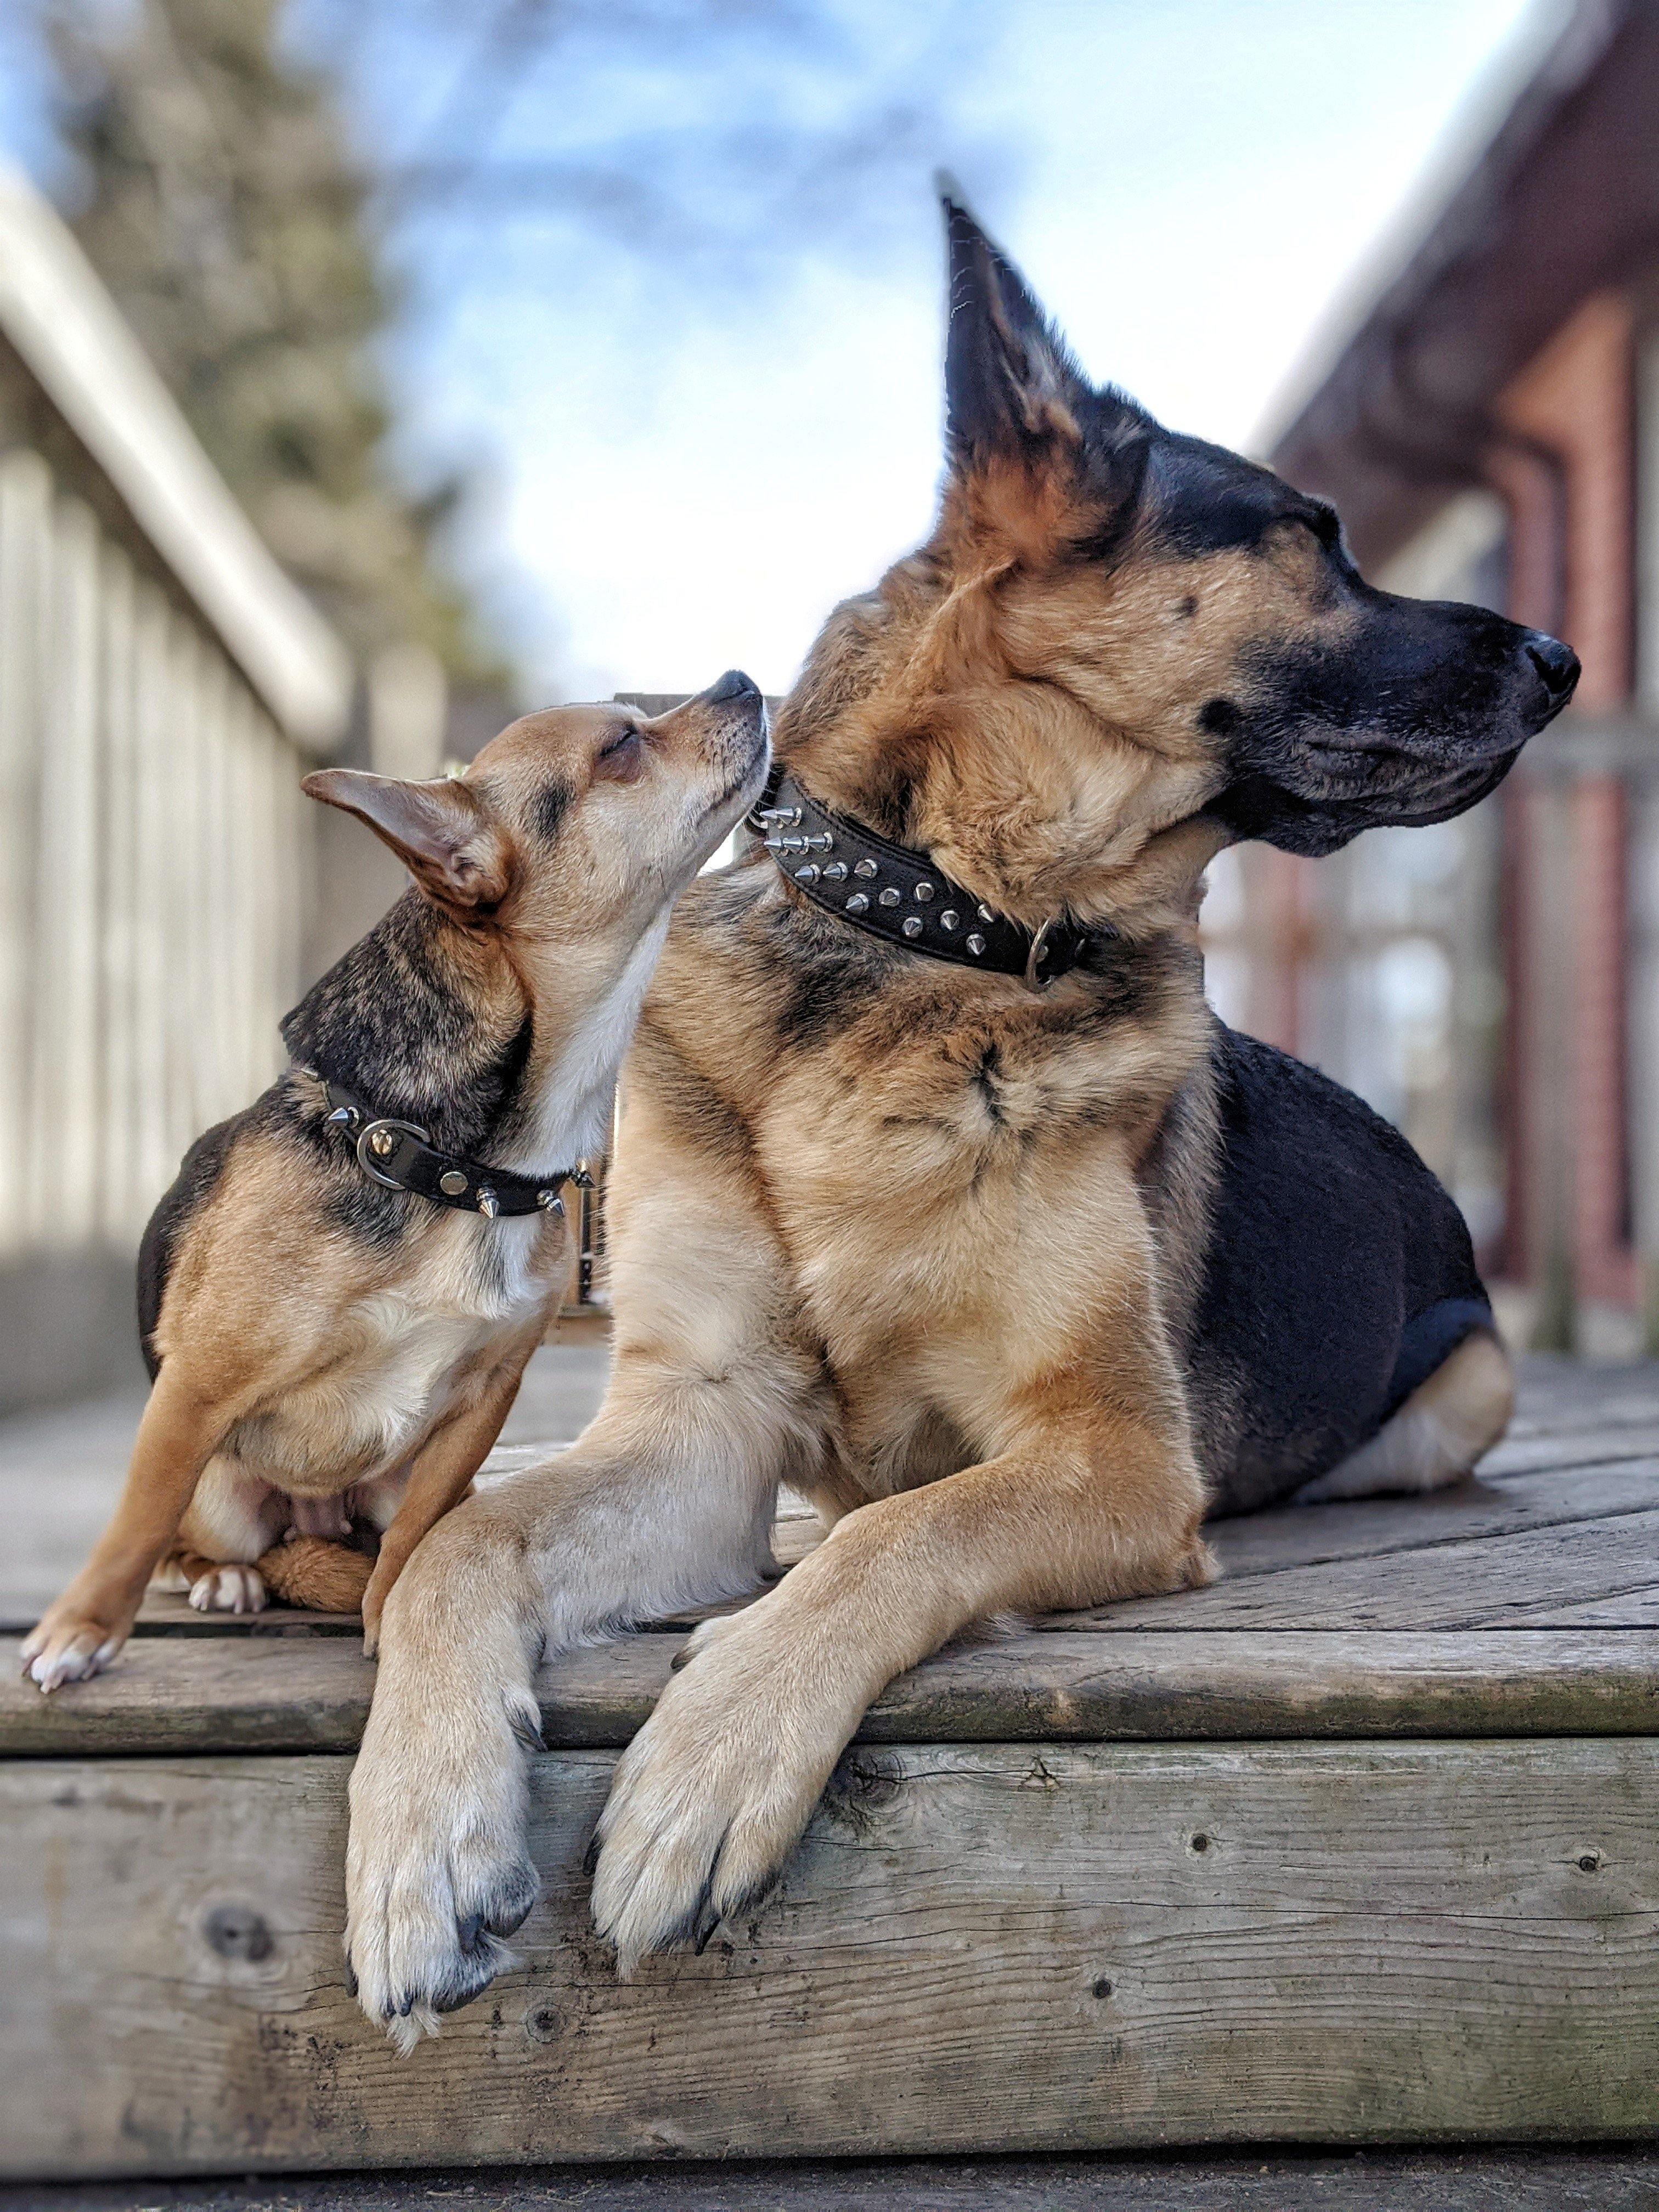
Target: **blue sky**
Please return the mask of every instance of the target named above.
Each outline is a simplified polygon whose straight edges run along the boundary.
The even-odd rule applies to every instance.
[[[1246,444],[1467,160],[1563,13],[1551,0],[599,0],[555,9],[518,0],[501,16],[428,0],[294,0],[288,35],[339,70],[356,142],[371,166],[414,174],[386,234],[409,301],[388,360],[404,413],[399,457],[416,478],[459,460],[480,477],[457,553],[518,650],[533,698],[696,686],[733,662],[783,689],[825,611],[926,533],[938,478],[941,257],[928,173],[943,161],[1026,270],[1094,374],[1119,381],[1175,426]],[[37,78],[8,49],[0,65],[0,143],[49,185],[57,181]]]

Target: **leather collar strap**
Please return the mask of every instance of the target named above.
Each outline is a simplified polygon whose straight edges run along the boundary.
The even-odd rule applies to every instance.
[[[1061,918],[1034,931],[1000,914],[942,872],[924,853],[895,844],[821,805],[788,774],[777,774],[749,818],[750,825],[795,886],[820,908],[866,933],[919,953],[982,970],[1016,975],[1037,992],[1075,967],[1091,946],[1091,931]]]
[[[439,1205],[491,1218],[541,1212],[563,1214],[559,1187],[567,1181],[589,1188],[592,1178],[581,1163],[547,1177],[532,1178],[445,1153],[432,1145],[425,1131],[411,1122],[374,1115],[346,1088],[324,1078],[331,1110],[323,1126],[341,1130],[354,1142],[358,1163],[370,1177],[386,1187],[416,1194]]]

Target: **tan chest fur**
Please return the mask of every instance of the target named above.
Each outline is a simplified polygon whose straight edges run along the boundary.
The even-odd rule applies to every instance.
[[[919,959],[809,1037],[779,1036],[779,1008],[790,979],[768,974],[730,912],[689,902],[662,973],[636,1077],[670,1098],[683,1071],[717,1097],[741,1129],[747,1184],[778,1246],[802,1332],[824,1363],[839,1409],[831,1484],[872,1496],[931,1479],[998,1448],[1017,1401],[1068,1371],[1086,1368],[1099,1383],[1113,1357],[1113,1305],[1126,1279],[1140,1285],[1156,1263],[1140,1174],[1170,1099],[1203,1051],[1201,995],[1181,982],[1125,1011],[1089,978],[1066,978],[1039,997],[1010,979],[970,978]],[[733,1156],[732,1137],[693,1115],[675,1121],[677,1133]],[[698,1012],[720,1006],[719,1028],[676,1018],[684,979],[696,972]]]
[[[225,1447],[248,1475],[295,1496],[326,1497],[397,1470],[490,1370],[501,1346],[550,1297],[568,1261],[563,1224],[543,1215],[486,1221],[465,1213],[441,1212],[395,1246],[379,1267],[365,1270],[362,1254],[344,1240],[305,1239],[312,1216],[298,1208],[294,1225],[264,1239],[263,1267],[238,1279],[244,1299],[209,1305],[209,1291],[223,1279],[208,1266],[210,1238],[220,1224],[206,1223],[183,1258],[169,1299],[164,1352],[174,1330],[188,1334],[198,1348],[219,1333],[245,1341],[250,1332],[266,1331],[285,1356],[268,1361],[269,1391],[232,1429]],[[295,1172],[276,1146],[249,1146],[235,1194],[246,1205],[252,1184]]]
[[[435,1311],[404,1297],[387,1295],[363,1300],[343,1322],[340,1355],[326,1371],[286,1392],[280,1402],[236,1424],[227,1447],[247,1473],[292,1495],[321,1497],[375,1479],[403,1465],[465,1392],[471,1376],[488,1365],[502,1331],[498,1324],[451,1312]]]

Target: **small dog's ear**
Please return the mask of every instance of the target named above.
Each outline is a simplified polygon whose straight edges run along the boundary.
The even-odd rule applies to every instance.
[[[353,769],[331,769],[308,774],[301,786],[307,795],[356,816],[378,835],[407,866],[419,890],[464,921],[500,903],[510,885],[511,866],[509,840],[471,787],[457,778],[406,782]]]
[[[951,179],[940,178],[939,191],[946,224],[948,271],[946,362],[947,422],[952,457],[958,465],[1001,456],[1023,456],[1054,441],[1076,446],[1083,440],[1082,419],[1092,397],[1091,388],[1016,268],[969,214]]]

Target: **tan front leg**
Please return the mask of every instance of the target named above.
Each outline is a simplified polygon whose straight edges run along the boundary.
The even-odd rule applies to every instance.
[[[1004,1609],[1047,1610],[1204,1583],[1215,1571],[1199,1530],[1205,1501],[1181,1419],[1102,1405],[1065,1405],[1067,1388],[1033,1394],[1040,1401],[1003,1452],[926,1487],[872,1503],[843,1517],[821,1547],[743,1613],[703,1624],[691,1639],[684,1667],[620,1761],[602,1823],[592,1905],[597,1927],[614,1942],[623,1976],[646,1954],[688,1939],[700,1947],[722,1919],[750,1907],[774,1882],[868,1704],[893,1676],[921,1661],[969,1622]]]
[[[380,1551],[362,1595],[365,1656],[375,1656],[381,1615],[386,1597],[407,1561],[428,1530],[466,1495],[473,1480],[495,1444],[518,1394],[526,1365],[546,1330],[545,1311],[516,1343],[489,1378],[481,1398],[440,1426],[413,1460],[408,1482],[392,1522],[382,1534]]]
[[[767,1227],[743,1218],[743,1192],[695,1161],[682,1177],[659,1155],[636,1206],[645,1243],[659,1248],[681,1236],[687,1257],[665,1296],[619,1327],[611,1376],[602,1410],[570,1450],[466,1498],[419,1547],[386,1604],[374,1704],[350,1788],[347,1952],[362,2008],[407,2049],[441,2014],[478,1994],[507,1963],[504,1939],[531,1909],[538,1885],[526,1849],[526,1744],[537,1739],[536,1662],[616,1626],[753,1589],[770,1560],[769,1535],[778,1482],[817,1465],[833,1405],[813,1358],[796,1340]],[[612,1253],[626,1270],[626,1239]]]
[[[222,1397],[198,1391],[185,1364],[170,1358],[161,1369],[143,1414],[123,1491],[113,1516],[88,1562],[23,1643],[23,1672],[46,1690],[96,1674],[107,1665],[126,1639],[153,1571],[172,1544],[203,1469],[222,1439],[233,1419]]]

